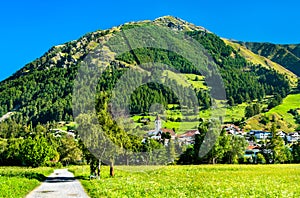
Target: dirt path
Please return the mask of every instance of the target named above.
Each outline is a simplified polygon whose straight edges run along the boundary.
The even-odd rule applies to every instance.
[[[70,197],[74,198],[75,197],[88,198],[88,195],[87,195],[79,181],[75,179],[73,174],[66,169],[59,169],[61,170],[56,170],[37,188],[26,196],[26,198],[66,198]]]

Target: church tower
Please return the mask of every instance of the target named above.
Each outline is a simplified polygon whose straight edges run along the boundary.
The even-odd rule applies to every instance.
[[[159,116],[157,115],[155,122],[155,131],[158,132],[161,128],[161,120]]]

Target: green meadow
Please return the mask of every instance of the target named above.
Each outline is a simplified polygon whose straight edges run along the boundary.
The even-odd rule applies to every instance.
[[[181,134],[188,130],[193,129],[197,129],[199,124],[199,121],[176,121],[176,119],[181,118],[182,118],[182,114],[181,114],[180,110],[165,110],[165,115],[168,119],[167,121],[163,120],[162,121],[162,126],[163,128],[174,129],[179,134]],[[222,113],[224,113],[224,122],[231,122],[235,120],[240,120],[244,117],[245,113],[245,109],[248,105],[247,103],[244,103],[228,108],[223,107]],[[131,118],[138,126],[142,127],[143,125],[142,123],[138,123],[139,118],[140,119],[145,118],[151,119],[147,126],[147,129],[154,129],[154,121],[156,117],[157,116],[151,115],[153,116],[146,116],[136,115],[131,117]],[[209,109],[207,110],[200,110],[199,114],[198,119],[201,118],[205,120],[207,120],[211,118],[212,111]],[[191,120],[195,120],[197,116],[187,116],[187,118]],[[169,108],[173,107],[175,105],[169,105]]]
[[[13,167],[0,167],[0,197],[7,197],[14,198],[23,197],[33,190],[36,187],[43,181],[45,180],[47,176],[51,174],[54,170],[51,168],[33,168]]]
[[[89,180],[89,166],[76,166],[69,169],[80,179],[87,193],[92,197],[182,197],[252,197],[300,197],[300,189],[297,182],[300,181],[300,165],[293,164],[291,165],[208,165],[186,166],[177,166],[149,167],[144,166],[130,167],[116,167],[114,179],[109,176],[109,167],[104,166],[102,170],[102,176],[100,180]]]
[[[293,115],[287,112],[291,109],[295,109],[300,108],[300,94],[291,94],[284,98],[282,104],[279,105],[270,110],[269,112],[258,115],[251,118],[247,121],[247,125],[246,128],[259,129],[261,129],[265,128],[268,130],[275,121],[276,127],[286,132],[293,132],[298,125],[296,123]],[[266,125],[261,124],[259,121],[260,120],[262,116],[266,116],[271,120],[273,121],[273,117],[275,119],[273,123],[271,122]]]

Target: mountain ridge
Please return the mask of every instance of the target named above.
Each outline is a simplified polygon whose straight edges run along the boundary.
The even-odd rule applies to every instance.
[[[288,76],[293,83],[293,86],[296,86],[297,80],[297,75],[283,66],[278,63],[271,60],[252,51],[243,45],[239,43],[236,41],[232,41],[228,39],[223,38],[224,42],[240,52],[247,60],[254,63],[255,64],[259,64],[267,68],[272,68],[279,72],[280,73],[288,75]]]
[[[300,44],[276,44],[265,42],[243,42],[239,41],[236,43],[238,43],[255,53],[262,56],[267,58],[283,66],[299,76],[300,76]]]
[[[0,83],[0,115],[3,115],[18,106],[20,106],[19,113],[13,115],[20,120],[33,121],[36,123],[45,123],[48,121],[72,120],[72,99],[73,82],[76,77],[76,72],[82,60],[101,42],[109,36],[124,29],[142,25],[157,25],[166,27],[174,31],[181,31],[189,35],[206,48],[218,66],[224,79],[227,94],[230,100],[230,105],[263,98],[265,94],[280,94],[284,97],[290,91],[289,83],[285,76],[276,72],[269,68],[258,67],[254,64],[247,61],[238,50],[228,45],[219,37],[202,27],[190,23],[178,18],[170,16],[164,16],[151,21],[131,22],[106,30],[100,30],[86,34],[77,40],[58,45],[51,48],[41,57],[26,65],[12,76]],[[119,76],[128,65],[136,65],[135,61],[132,57],[132,53],[139,54],[147,53],[152,55],[155,60],[159,60],[162,63],[171,63],[177,66],[182,73],[193,73],[192,65],[178,55],[161,50],[146,49],[127,52],[126,56],[121,57],[110,62],[111,65],[110,72],[116,72]],[[207,108],[209,108],[208,92],[202,90],[198,90],[199,98],[199,102]],[[116,76],[114,78],[103,82],[103,84],[106,88],[113,87]],[[149,92],[160,96],[156,86],[152,86],[153,92]],[[176,100],[170,96],[173,102]]]
[[[40,61],[41,58],[50,54],[56,54],[52,59],[53,63],[50,67],[54,65],[63,64],[67,68],[71,62],[72,65],[72,58],[68,57],[70,62],[64,61],[59,61],[65,58],[65,53],[55,53],[58,51],[64,51],[68,46],[76,43],[76,47],[83,48],[89,45],[91,50],[95,48],[95,43],[87,43],[86,38],[95,37],[100,37],[106,34],[109,34],[115,31],[120,31],[121,28],[127,25],[137,24],[144,23],[151,23],[175,29],[189,31],[202,31],[212,33],[204,27],[192,24],[178,17],[168,15],[166,16],[159,17],[153,20],[145,20],[134,22],[135,21],[125,23],[121,25],[104,30],[97,30],[86,34],[76,40],[74,40],[61,44],[52,47],[45,53],[40,57],[27,64],[22,68],[17,71],[12,75],[2,81],[4,81],[17,77],[28,72],[32,67],[32,63],[37,61],[42,63],[37,66],[38,68],[44,61]],[[300,65],[300,44],[274,44],[270,42],[247,42],[239,41],[223,38],[223,39],[233,43],[237,43],[245,47],[249,50],[274,62],[284,67],[294,73],[300,74],[297,69],[293,69],[289,69],[289,64],[284,64],[280,61],[274,60],[270,57],[263,54],[248,45],[269,45],[282,47],[286,48],[287,53],[291,54],[298,62]],[[76,65],[76,62],[82,60],[88,52],[73,54],[70,55],[76,57],[74,60]],[[296,55],[289,51],[290,48],[297,48]]]

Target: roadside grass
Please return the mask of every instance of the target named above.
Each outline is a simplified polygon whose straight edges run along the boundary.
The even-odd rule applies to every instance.
[[[289,165],[208,165],[186,166],[175,166],[149,167],[145,166],[127,167],[116,167],[114,179],[109,176],[109,167],[103,165],[102,172],[102,176],[100,180],[89,180],[89,166],[81,166],[71,167],[70,169],[81,182],[89,195],[92,197],[270,197],[300,197],[300,188],[298,188],[298,182],[300,179],[300,165],[294,164]],[[132,170],[132,168],[136,171],[125,171]]]
[[[24,197],[36,187],[43,181],[47,178],[45,177],[49,175],[53,172],[53,168],[35,168],[13,167],[0,167],[0,197],[12,197],[10,198]]]

